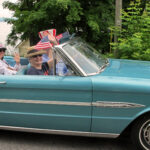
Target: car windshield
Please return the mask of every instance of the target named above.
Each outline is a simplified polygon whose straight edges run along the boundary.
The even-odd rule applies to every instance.
[[[78,38],[76,39],[71,41],[65,45],[64,44],[63,48],[65,51],[73,60],[78,66],[81,69],[87,74],[85,75],[92,75],[101,72],[104,67],[105,67],[107,63],[107,59],[103,58],[99,53],[97,53],[95,49],[90,46],[85,42],[82,39]]]

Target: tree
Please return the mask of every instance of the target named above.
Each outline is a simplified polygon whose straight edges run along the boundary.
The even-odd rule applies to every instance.
[[[37,33],[42,30],[53,28],[57,28],[57,33],[61,33],[67,30],[71,33],[75,32],[76,33],[82,36],[85,40],[89,42],[98,49],[102,50],[104,52],[109,49],[109,32],[108,27],[114,24],[114,18],[115,0],[105,0],[101,1],[97,0],[81,0],[83,1],[75,0],[19,0],[16,4],[8,1],[3,4],[4,7],[15,12],[13,16],[15,19],[8,19],[7,22],[13,25],[12,31],[9,35],[8,40],[7,40],[9,44],[14,44],[18,38],[24,39],[29,38],[32,46],[39,40]]]
[[[131,1],[129,7],[122,11],[122,30],[119,32],[118,37],[118,43],[112,43],[114,49],[118,49],[118,58],[129,59],[149,60],[150,60],[150,33],[149,35],[150,27],[150,4],[148,1],[143,12],[143,5],[141,2],[141,0],[137,0],[135,1]]]

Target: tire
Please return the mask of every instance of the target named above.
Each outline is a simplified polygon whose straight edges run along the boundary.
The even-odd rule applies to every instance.
[[[150,115],[146,115],[148,116],[143,116],[143,118],[139,119],[133,124],[131,132],[131,138],[133,142],[134,143],[136,148],[139,150],[150,150]]]

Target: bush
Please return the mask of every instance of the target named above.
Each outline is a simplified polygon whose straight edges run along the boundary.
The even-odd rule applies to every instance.
[[[121,31],[117,31],[119,30],[115,28],[110,28],[116,33],[118,33],[118,43],[111,43],[112,48],[113,46],[113,50],[117,50],[117,57],[123,59],[131,59],[146,60],[150,60],[150,3],[148,2],[144,11],[142,12],[141,4],[141,0],[135,0],[137,1],[132,1],[126,11],[123,10],[122,13],[122,29]]]

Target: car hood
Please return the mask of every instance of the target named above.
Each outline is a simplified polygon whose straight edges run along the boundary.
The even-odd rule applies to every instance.
[[[109,64],[105,69],[100,75],[103,76],[113,76],[126,77],[137,78],[141,78],[150,79],[150,61],[143,61],[131,60],[115,59],[109,59]]]

